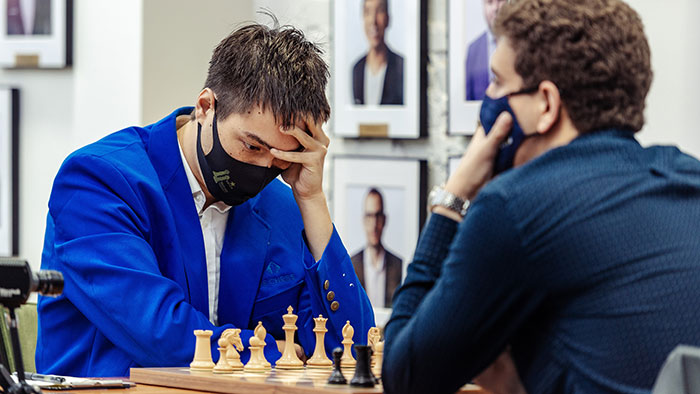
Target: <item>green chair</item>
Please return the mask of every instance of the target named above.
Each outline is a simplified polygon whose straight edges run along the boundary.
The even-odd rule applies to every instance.
[[[37,305],[34,303],[26,303],[16,310],[16,315],[18,322],[18,329],[24,368],[26,372],[36,372],[35,359],[35,355],[38,327],[38,322]],[[2,315],[2,324],[0,324],[0,329],[3,343],[5,344],[10,372],[16,371],[15,359],[11,343],[7,322],[8,311],[4,308],[0,308]]]

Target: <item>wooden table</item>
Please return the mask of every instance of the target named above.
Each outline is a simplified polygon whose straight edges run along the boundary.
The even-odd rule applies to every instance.
[[[236,372],[232,374],[217,375],[210,372],[201,372],[191,371],[187,368],[131,368],[130,380],[137,383],[136,387],[130,389],[126,394],[178,394],[183,393],[183,388],[200,392],[212,392],[228,394],[250,393],[291,394],[318,393],[330,394],[349,393],[358,394],[383,393],[382,385],[378,385],[373,388],[358,388],[347,385],[328,385],[327,381],[330,371],[309,370],[293,371],[274,370],[264,373],[252,373]],[[459,393],[482,394],[487,393],[475,385],[467,385],[461,389]],[[352,378],[352,373],[343,371],[348,381]],[[114,390],[110,390],[108,394],[117,394]],[[88,394],[85,390],[81,390],[81,394]],[[153,386],[164,386],[157,389]],[[145,389],[150,391],[145,392],[139,391]],[[105,390],[94,390],[101,392]]]

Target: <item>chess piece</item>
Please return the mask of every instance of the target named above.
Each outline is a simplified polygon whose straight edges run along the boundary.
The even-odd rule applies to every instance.
[[[371,347],[367,345],[354,345],[357,356],[357,362],[354,376],[350,382],[350,386],[357,387],[374,387],[375,383],[375,379],[371,372],[370,365],[370,361]]]
[[[382,367],[383,361],[383,357],[384,341],[381,341],[375,344],[375,351],[373,355],[373,359],[375,360],[373,364],[372,371],[377,378],[381,378]]]
[[[297,356],[294,344],[294,332],[298,329],[295,324],[298,317],[297,315],[292,314],[293,309],[290,305],[287,310],[287,314],[283,315],[283,319],[285,323],[282,328],[285,332],[285,347],[282,356],[276,363],[276,369],[303,369],[303,362]]]
[[[224,374],[233,373],[234,369],[228,362],[226,356],[227,348],[231,345],[227,338],[223,337],[218,340],[218,348],[220,356],[218,361],[213,369],[213,373],[218,374]]]
[[[193,360],[190,365],[190,369],[196,371],[211,371],[215,366],[212,359],[210,338],[213,333],[211,330],[194,330],[194,334],[196,337],[195,351]]]
[[[356,364],[356,360],[353,358],[351,349],[354,342],[352,338],[354,335],[354,328],[351,326],[349,321],[346,321],[346,325],[342,329],[343,340],[341,342],[344,347],[343,353],[341,361],[341,367],[346,368],[354,368]]]
[[[307,360],[307,367],[313,369],[330,369],[333,367],[333,363],[328,358],[325,351],[324,341],[325,333],[328,331],[325,326],[328,319],[319,315],[319,318],[314,318],[315,326],[313,331],[316,335],[316,343],[314,352],[311,358]]]
[[[249,348],[251,353],[250,360],[245,364],[244,369],[245,372],[264,372],[271,368],[271,364],[265,359],[264,352],[266,332],[265,328],[262,326],[262,322],[259,321],[254,331],[254,336],[251,337],[249,341]]]
[[[240,356],[239,352],[244,350],[244,348],[240,335],[241,330],[237,328],[235,329],[226,329],[222,334],[222,338],[227,338],[225,339],[229,342],[229,346],[227,346],[226,357],[229,365],[235,370],[243,370],[243,364],[240,360]]]
[[[371,364],[373,367],[375,364],[375,359],[374,355],[376,350],[375,347],[377,342],[379,342],[380,338],[380,329],[376,327],[371,327],[368,332],[367,337],[367,345],[371,347],[372,351]]]
[[[339,347],[334,349],[332,354],[333,358],[334,367],[332,372],[328,379],[328,384],[336,384],[341,385],[347,384],[347,380],[343,375],[341,369],[341,358],[343,354],[343,350]]]

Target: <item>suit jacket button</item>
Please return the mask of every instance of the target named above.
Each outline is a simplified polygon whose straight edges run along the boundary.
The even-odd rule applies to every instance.
[[[335,293],[333,291],[329,291],[327,294],[327,300],[329,301],[333,301],[335,296]]]
[[[330,306],[331,310],[334,312],[338,310],[339,308],[339,302],[337,301],[333,301]]]
[[[323,283],[324,290],[328,290],[330,285],[330,284],[329,280],[325,280],[324,285]]]

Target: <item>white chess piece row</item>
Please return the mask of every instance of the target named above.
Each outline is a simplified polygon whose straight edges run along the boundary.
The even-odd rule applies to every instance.
[[[249,372],[263,372],[271,369],[271,365],[265,358],[264,353],[265,339],[267,332],[260,321],[254,331],[254,336],[249,339],[249,348],[251,352],[250,360],[244,366],[240,360],[239,352],[244,349],[240,335],[241,329],[228,329],[223,332],[218,342],[220,355],[218,364],[214,365],[211,354],[210,341],[213,332],[209,330],[195,330],[196,342],[194,359],[190,365],[190,369],[196,371],[211,371],[215,373],[229,373],[242,370]],[[275,367],[281,369],[304,369],[304,362],[297,357],[294,345],[294,333],[297,329],[296,322],[298,316],[293,314],[293,308],[289,305],[287,314],[283,315],[285,336],[285,347],[281,358],[276,362]],[[316,346],[312,357],[308,359],[306,364],[308,368],[319,369],[332,369],[332,362],[326,355],[324,343],[327,319],[320,314],[318,318],[314,318],[315,326],[313,330],[316,335]],[[372,367],[376,376],[380,376],[383,342],[379,342],[379,329],[373,326],[368,333],[368,344],[373,348]],[[354,329],[348,320],[342,330],[343,338],[342,344],[346,347],[340,364],[344,368],[354,368],[356,363],[350,350],[353,343]]]

